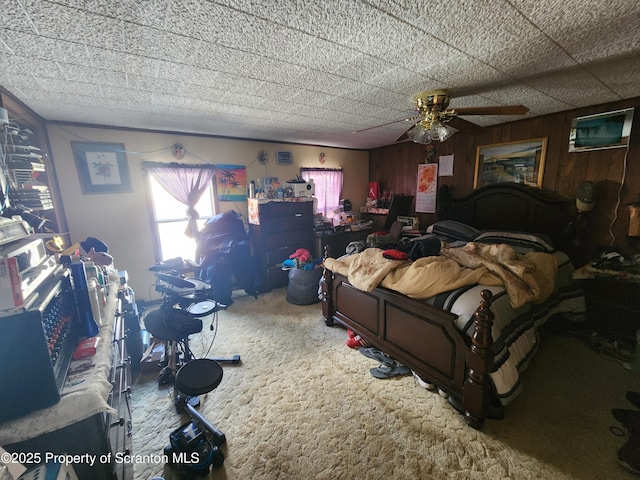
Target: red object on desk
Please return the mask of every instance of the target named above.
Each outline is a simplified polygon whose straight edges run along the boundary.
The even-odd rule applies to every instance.
[[[379,199],[380,197],[380,182],[369,182],[369,187],[368,198],[375,199]]]
[[[75,350],[73,354],[73,359],[78,360],[90,357],[96,354],[98,344],[101,338],[97,336],[82,340],[78,345]]]

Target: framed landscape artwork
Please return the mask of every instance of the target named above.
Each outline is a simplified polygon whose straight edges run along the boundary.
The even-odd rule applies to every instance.
[[[547,145],[547,137],[535,139],[487,145],[477,147],[474,188],[499,183],[516,183],[541,188],[542,184]]]

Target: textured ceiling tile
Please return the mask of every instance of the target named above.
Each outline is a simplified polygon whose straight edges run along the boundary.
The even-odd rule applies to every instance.
[[[21,32],[33,34],[37,34],[35,26],[27,10],[26,11],[23,7],[26,3],[29,8],[28,2],[21,3],[15,0],[11,1],[4,1],[2,7],[0,10],[0,26],[4,31],[11,32]]]
[[[331,72],[336,74],[353,80],[357,80],[365,82],[378,75],[382,72],[390,70],[396,67],[397,65],[366,54],[358,54],[345,62],[339,65]]]
[[[291,27],[323,39],[344,44],[355,35],[357,31],[365,25],[367,18],[371,18],[369,14],[371,7],[359,1],[349,0],[333,0],[331,1],[310,1],[290,23]]]
[[[300,51],[300,55],[297,58],[291,59],[292,62],[303,66],[323,71],[330,71],[334,65],[341,65],[357,57],[358,53],[352,49],[340,45],[330,41],[317,39]]]
[[[226,135],[366,148],[392,143],[408,126],[402,119],[414,116],[413,94],[424,89],[450,88],[453,106],[523,104],[531,109],[530,116],[639,95],[640,4],[631,1],[596,4],[589,0],[494,0],[431,0],[427,3],[414,0],[216,0],[5,0],[0,12],[0,84],[49,119]],[[511,116],[471,116],[470,120],[486,126],[510,120]],[[376,127],[354,135],[353,130]]]
[[[612,99],[612,91],[604,85],[582,69],[577,68],[572,70],[570,76],[567,71],[548,74],[527,80],[527,84],[540,91],[545,93],[554,98],[560,99],[574,108],[602,103]]]
[[[396,18],[382,13],[375,9],[371,9],[368,16],[362,18],[358,28],[346,44],[351,47],[365,53],[382,58],[386,58],[388,53],[392,54],[406,45],[420,38],[424,37],[425,31],[421,28],[414,27]]]
[[[260,89],[264,82],[263,80],[244,77],[233,74],[220,74],[216,82],[215,88],[225,91],[233,92],[254,93]]]
[[[301,74],[290,78],[290,84],[298,87],[329,94],[338,94],[340,91],[340,85],[344,82],[343,78],[333,74],[325,73],[316,70],[308,69]]]
[[[308,0],[289,0],[285,1],[279,0],[218,0],[217,3],[260,17],[271,20],[277,23],[288,25],[296,18],[309,2]]]
[[[588,70],[597,78],[605,84],[621,98],[629,98],[634,96],[638,96],[638,85],[640,77],[640,54],[630,57],[625,57],[624,62],[617,62],[609,61],[597,62],[588,66]]]
[[[254,64],[258,63],[262,59],[258,56],[250,53],[235,50],[224,46],[207,43],[198,50],[194,58],[193,65],[206,69],[225,73],[246,74],[250,73]]]

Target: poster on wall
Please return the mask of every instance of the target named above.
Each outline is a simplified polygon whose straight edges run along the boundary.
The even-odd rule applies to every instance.
[[[246,201],[247,197],[247,184],[246,167],[241,165],[216,165],[216,183],[219,201]]]
[[[437,185],[438,167],[438,163],[431,163],[429,164],[422,164],[418,165],[416,197],[415,211],[421,213],[436,213],[436,207]]]

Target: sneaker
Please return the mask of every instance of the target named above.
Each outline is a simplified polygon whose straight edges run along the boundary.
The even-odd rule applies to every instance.
[[[352,338],[349,338],[346,342],[346,344],[349,348],[358,349],[361,347],[367,346],[368,344],[369,343],[358,335],[357,335]]]
[[[412,373],[414,377],[417,381],[420,386],[428,390],[434,390],[436,389],[436,385],[434,383],[428,382],[422,379],[416,372],[412,370]]]
[[[354,338],[357,334],[353,330],[349,329],[347,329],[347,335],[349,339]]]

